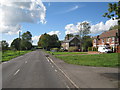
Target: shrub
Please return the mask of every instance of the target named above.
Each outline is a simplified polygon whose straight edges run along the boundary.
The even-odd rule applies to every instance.
[[[69,47],[68,51],[70,52],[75,51],[77,51],[78,47]]]
[[[64,49],[61,49],[58,51],[63,52],[64,52]]]
[[[88,47],[88,51],[92,51],[92,47]]]
[[[98,49],[94,47],[93,46],[93,51],[98,51]]]

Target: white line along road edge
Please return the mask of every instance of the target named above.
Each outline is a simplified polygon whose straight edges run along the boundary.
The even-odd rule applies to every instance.
[[[63,70],[59,68],[53,61],[50,57],[46,57],[59,69],[57,70],[60,70],[67,79],[77,88],[80,88],[68,77],[64,71],[61,71]]]

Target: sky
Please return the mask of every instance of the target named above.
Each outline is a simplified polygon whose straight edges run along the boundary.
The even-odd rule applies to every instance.
[[[23,31],[20,33],[23,33],[27,31],[30,31],[33,37],[32,36],[33,42],[33,44],[36,45],[41,34],[47,33],[51,35],[53,34],[57,34],[60,40],[63,40],[66,34],[76,34],[77,30],[78,31],[76,26],[80,23],[86,21],[90,23],[91,27],[91,31],[90,35],[93,36],[99,35],[101,33],[108,30],[111,26],[117,25],[117,21],[115,19],[114,21],[110,19],[101,16],[106,12],[107,12],[109,2],[42,2],[44,3],[40,2],[35,4],[35,2],[32,6],[28,6],[31,4],[27,4],[21,5],[21,3],[19,4],[8,4],[7,6],[12,7],[11,9],[7,7],[6,7],[6,11],[0,11],[4,14],[3,12],[7,13],[5,17],[2,17],[1,22],[5,22],[0,26],[0,31],[2,34],[2,40],[6,40],[9,44],[16,38],[18,38],[18,30],[19,30]],[[5,7],[5,5],[3,5],[2,8]],[[17,14],[15,13],[12,12],[17,12]],[[38,6],[39,3],[39,8]],[[19,9],[18,7],[19,5]],[[22,12],[21,10],[22,8]],[[26,13],[27,11],[27,15]]]

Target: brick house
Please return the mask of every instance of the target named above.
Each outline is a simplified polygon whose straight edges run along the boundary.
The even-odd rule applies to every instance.
[[[74,36],[75,37],[65,37],[65,39],[66,40],[62,41],[61,47],[62,45],[63,49],[68,50],[70,46],[71,47],[76,47],[80,48],[80,39],[78,37]]]
[[[109,47],[113,49],[114,53],[116,51],[118,44],[118,39],[117,34],[118,36],[118,30],[112,30],[104,32],[103,33],[95,37],[93,37],[93,47],[98,47],[96,48],[103,46]]]

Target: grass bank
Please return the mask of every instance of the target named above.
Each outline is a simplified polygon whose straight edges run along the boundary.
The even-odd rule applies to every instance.
[[[20,51],[20,53],[19,55],[19,51],[15,51],[9,50],[10,51],[5,51],[7,52],[2,53],[2,62],[11,60],[12,59],[18,56],[20,56],[29,52],[32,52],[30,51]]]
[[[81,65],[88,66],[95,66],[110,67],[115,67],[120,66],[120,64],[118,62],[118,54],[116,53],[110,53],[108,54],[101,54],[95,55],[97,54],[91,55],[74,55],[64,56],[56,55],[56,57],[60,59],[65,61],[66,63],[73,64]]]

